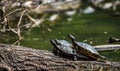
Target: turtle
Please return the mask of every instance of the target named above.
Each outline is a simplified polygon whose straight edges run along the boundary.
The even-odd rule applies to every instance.
[[[107,58],[99,54],[97,50],[93,47],[90,45],[86,43],[80,42],[75,41],[75,37],[73,35],[69,34],[68,36],[70,40],[71,40],[73,45],[73,49],[77,50],[76,51],[76,53],[80,54],[84,54],[83,55],[88,57],[92,59],[90,60],[98,60],[102,58],[102,59],[106,59]]]
[[[108,40],[108,43],[111,43],[120,42],[120,39],[114,37],[110,37]]]
[[[63,57],[66,58],[74,60],[85,59],[83,60],[88,60],[89,58],[85,56],[81,55],[79,55],[75,52],[77,51],[71,48],[72,46],[72,44],[71,44],[65,40],[60,40],[56,39],[54,40],[50,40],[51,44],[54,46],[52,52],[57,56]]]

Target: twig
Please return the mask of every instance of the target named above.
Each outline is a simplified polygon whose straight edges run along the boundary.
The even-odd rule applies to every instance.
[[[6,17],[18,11],[23,10],[20,8],[18,9],[14,9],[16,10],[12,11],[5,15],[5,17]]]
[[[21,33],[20,28],[20,24],[22,20],[23,15],[26,11],[25,9],[21,14],[18,24],[17,28],[19,29],[17,30],[19,39],[19,40],[23,39],[21,37],[20,31]]]
[[[17,30],[16,30],[12,28],[10,27],[12,26],[9,26],[10,30],[16,34],[18,35],[18,39],[14,44],[18,43],[19,45],[19,42],[22,38],[20,28],[20,24],[22,20],[22,18],[24,14],[26,11],[25,9],[21,14],[20,18],[17,25]]]
[[[28,14],[26,14],[29,19],[33,22],[29,27],[33,27],[37,26],[43,22],[45,21],[45,16],[46,18],[47,14],[45,14],[39,19],[35,19]]]

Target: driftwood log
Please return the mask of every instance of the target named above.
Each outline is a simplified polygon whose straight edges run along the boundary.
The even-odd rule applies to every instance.
[[[54,54],[49,51],[45,50],[41,50],[35,49],[19,46],[8,45],[4,44],[0,44],[0,71],[92,71],[90,70],[95,71],[119,71],[120,69],[120,62],[114,62],[106,61],[108,62],[92,61],[82,61],[84,60],[75,61],[59,57],[55,56]]]
[[[98,45],[93,47],[98,51],[107,51],[116,50],[120,50],[120,44],[110,44],[106,45]]]

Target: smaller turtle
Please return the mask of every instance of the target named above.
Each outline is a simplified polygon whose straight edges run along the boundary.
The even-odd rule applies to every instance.
[[[83,55],[88,57],[92,59],[90,60],[98,60],[100,58],[106,59],[104,58],[107,58],[99,54],[97,50],[95,49],[93,49],[95,48],[90,45],[86,43],[81,42],[77,42],[75,41],[75,37],[72,35],[68,35],[68,36],[71,40],[74,47],[75,48],[72,48],[76,50],[76,53],[80,54],[84,54]]]
[[[70,59],[75,60],[81,59],[85,59],[85,60],[89,59],[89,58],[82,55],[80,55],[76,54],[76,50],[72,49],[71,47],[72,45],[68,42],[64,40],[60,40],[54,39],[56,40],[50,40],[50,41],[54,47],[52,51],[55,55],[59,56]]]
[[[110,37],[108,40],[108,43],[111,43],[120,42],[120,39],[114,37]]]

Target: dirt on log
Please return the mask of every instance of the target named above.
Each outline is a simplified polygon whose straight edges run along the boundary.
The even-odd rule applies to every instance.
[[[81,60],[75,61],[59,57],[55,56],[54,54],[49,51],[45,50],[34,49],[20,46],[15,46],[3,44],[0,44],[0,71],[90,71],[88,70],[97,71],[119,71],[120,67],[120,62],[107,62],[91,61],[85,61]]]

